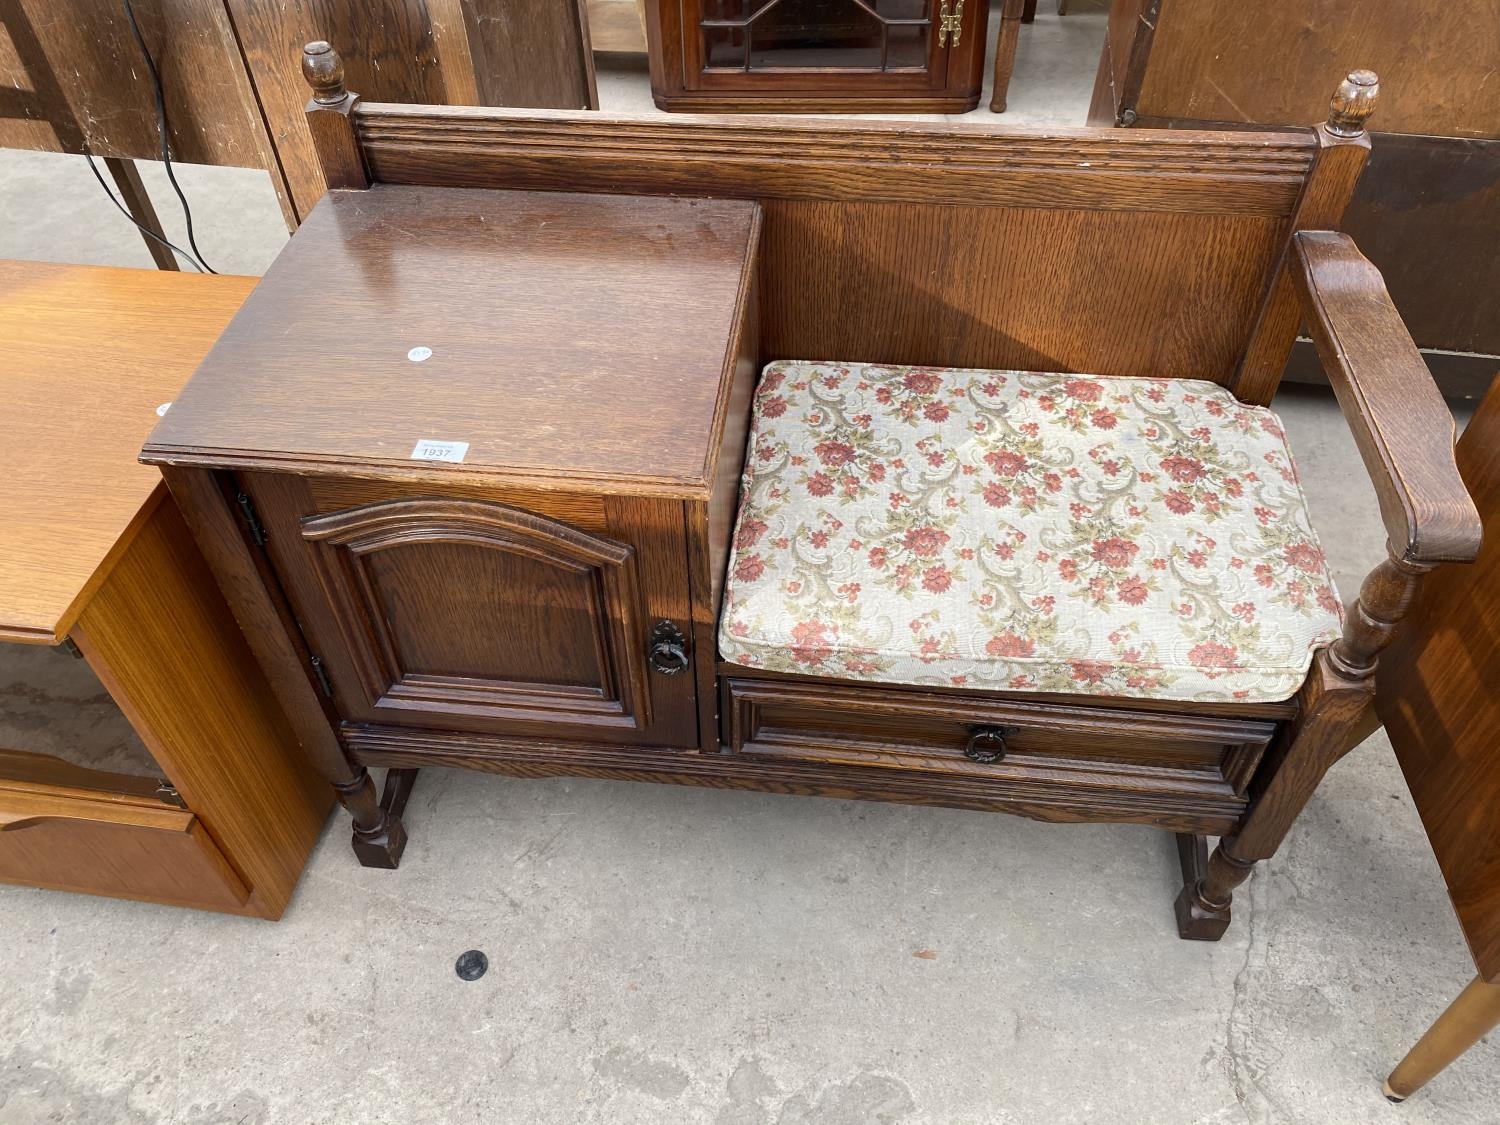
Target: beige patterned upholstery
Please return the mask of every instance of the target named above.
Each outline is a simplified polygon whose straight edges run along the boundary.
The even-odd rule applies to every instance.
[[[1246,407],[1211,382],[798,362],[769,366],[759,386],[720,632],[721,655],[731,664],[859,681],[1179,700],[1274,701],[1293,694],[1305,678],[1313,650],[1337,636],[1343,611],[1311,525],[1281,424],[1269,409]]]

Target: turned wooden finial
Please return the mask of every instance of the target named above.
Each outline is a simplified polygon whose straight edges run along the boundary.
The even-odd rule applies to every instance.
[[[314,41],[304,46],[302,58],[302,71],[305,79],[313,91],[313,100],[320,105],[335,105],[343,101],[348,94],[344,86],[344,70],[341,58],[327,41]]]
[[[1351,72],[1340,85],[1332,98],[1327,125],[1328,132],[1338,137],[1355,138],[1364,135],[1366,121],[1374,111],[1379,94],[1378,77],[1374,71],[1360,69]]]

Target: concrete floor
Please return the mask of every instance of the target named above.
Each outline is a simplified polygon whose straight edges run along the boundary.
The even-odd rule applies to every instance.
[[[0,1122],[146,1123],[465,1122],[941,1123],[1500,1122],[1497,1044],[1485,1043],[1400,1109],[1380,1098],[1380,1079],[1473,972],[1434,863],[1384,737],[1377,735],[1333,770],[1283,849],[1237,896],[1235,925],[1220,944],[1180,943],[1172,925],[1175,859],[1168,835],[1137,827],[1053,826],[979,813],[589,781],[518,781],[460,772],[424,772],[406,817],[413,836],[400,872],[365,871],[351,858],[344,819],[332,821],[285,919],[273,924],[0,885]],[[0,256],[150,265],[144,251],[76,158],[0,152]],[[1327,547],[1346,595],[1382,554],[1381,521],[1332,397],[1292,388],[1279,401]],[[1080,121],[1103,22],[1085,10],[1060,23],[1048,10],[1024,33],[1009,122]],[[218,269],[257,273],[285,237],[266,177],[252,171],[184,169],[205,255]],[[601,82],[609,107],[646,106],[641,72],[617,66]],[[452,963],[467,948],[486,950],[492,967],[477,983],[459,981]],[[158,168],[142,167],[162,210],[169,213]]]

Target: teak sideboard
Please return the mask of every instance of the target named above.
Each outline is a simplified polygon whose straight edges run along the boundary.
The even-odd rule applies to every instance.
[[[255,284],[254,279],[28,262],[0,262],[0,349],[6,357],[3,383],[9,440],[0,461],[0,826],[0,881],[201,908],[274,919],[284,911],[333,801],[310,766],[158,472],[136,462],[139,445]]]
[[[1217,939],[1229,923],[1232,889],[1275,850],[1327,768],[1373,728],[1373,669],[1424,572],[1478,551],[1478,521],[1452,463],[1453,423],[1373,271],[1334,225],[1364,162],[1375,77],[1357,73],[1340,87],[1328,123],[1298,134],[1058,132],[726,118],[646,118],[368,105],[344,89],[336,55],[309,45],[310,120],[332,189],[276,262],[147,443],[300,734],[354,818],[354,850],[366,865],[396,866],[406,839],[400,808],[418,767],[457,766],[527,776],[572,774],[990,809],[1052,820],[1146,823],[1179,833],[1185,881],[1176,912],[1183,937]],[[1192,655],[1204,691],[1152,697],[1161,667],[1104,683],[1092,660],[1074,661],[1072,690],[863,679],[825,671],[827,626],[799,627],[782,656],[809,666],[729,657],[719,629],[727,595],[766,572],[761,559],[729,560],[764,530],[741,511],[741,475],[779,458],[773,445],[748,449],[751,422],[821,425],[838,406],[788,409],[770,370],[861,394],[881,379],[905,379],[910,418],[936,426],[990,393],[977,385],[936,405],[909,389],[990,376],[994,386],[1044,384],[1092,405],[1057,421],[1107,434],[1132,409],[1144,440],[1161,440],[1166,401],[1203,418],[1179,439],[1202,453],[1221,417],[1226,441],[1282,441],[1267,404],[1304,315],[1312,326],[1380,497],[1392,550],[1343,624],[1302,576],[1323,566],[1311,540],[1273,546],[1298,607],[1272,611],[1328,624],[1276,695],[1257,699],[1215,687],[1236,657],[1229,642],[1203,643]],[[1298,495],[1280,445],[1246,478],[1268,503]],[[1141,548],[1099,532],[1090,567],[1134,559]],[[930,559],[949,536],[932,526],[908,534],[908,553]],[[860,486],[851,473],[817,480],[809,468],[801,498]],[[1204,606],[1208,627],[1240,629],[1248,609]],[[814,461],[845,465],[858,451],[838,440],[811,452]],[[927,592],[950,589],[950,571],[929,564],[920,579]],[[1026,391],[1011,407],[1052,410],[1054,395]],[[948,466],[953,451],[930,443],[911,456]],[[1283,523],[1241,507],[1251,535]],[[1081,604],[1060,589],[1027,612]],[[766,549],[803,551],[804,527]],[[1120,604],[1141,604],[1151,588],[1138,579]],[[1197,460],[1166,460],[1168,471],[1208,472]],[[1217,517],[1225,498],[1199,490],[1199,500]],[[382,798],[367,771],[392,767]],[[1037,476],[1036,499],[1065,485]]]

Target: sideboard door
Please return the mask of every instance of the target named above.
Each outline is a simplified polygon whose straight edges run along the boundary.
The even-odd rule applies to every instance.
[[[675,564],[686,596],[686,548],[681,515],[656,527],[581,528],[545,514],[488,499],[398,493],[328,510],[305,479],[275,476],[245,481],[267,528],[267,544],[310,650],[316,677],[346,724],[386,724],[548,739],[686,747],[696,745],[696,696],[691,668],[676,676],[653,669],[650,653],[661,617],[646,584]]]

